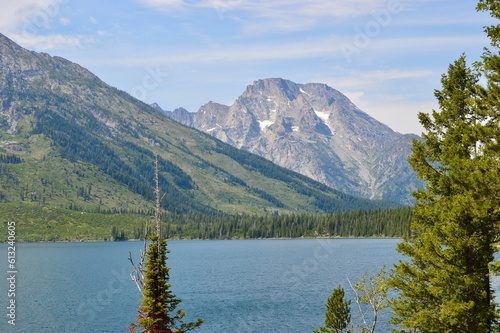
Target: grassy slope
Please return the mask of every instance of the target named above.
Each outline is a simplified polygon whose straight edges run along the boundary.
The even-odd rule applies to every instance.
[[[53,228],[45,228],[47,211],[53,216],[61,215],[61,221],[74,221],[74,212],[87,212],[104,210],[148,213],[151,208],[152,176],[142,171],[153,168],[154,154],[159,154],[164,166],[162,190],[168,193],[166,203],[167,209],[181,209],[186,212],[219,211],[232,214],[305,213],[320,213],[358,209],[370,209],[391,207],[386,203],[376,203],[347,196],[293,172],[278,167],[260,157],[240,151],[196,130],[178,124],[127,94],[109,86],[81,67],[66,60],[24,50],[7,41],[1,41],[4,63],[1,79],[7,84],[0,92],[0,111],[5,112],[0,119],[0,154],[15,154],[24,160],[19,164],[0,164],[0,209],[0,224],[14,218],[22,225],[28,219],[27,226],[40,224],[40,234],[52,235]],[[68,222],[68,227],[79,224],[82,234],[58,228],[61,239],[73,234],[84,235],[109,233],[109,225],[99,229],[112,215],[102,215],[86,222]],[[8,123],[16,123],[15,130]]]
[[[111,236],[111,231],[114,225],[120,231],[124,231],[129,235],[133,234],[135,230],[140,230],[149,219],[143,216],[137,216],[126,214],[97,214],[81,212],[58,208],[52,208],[48,206],[40,206],[36,204],[29,204],[1,203],[0,208],[2,212],[2,223],[0,223],[0,241],[5,241],[7,238],[7,221],[16,221],[16,237],[17,241],[73,241],[110,240]]]

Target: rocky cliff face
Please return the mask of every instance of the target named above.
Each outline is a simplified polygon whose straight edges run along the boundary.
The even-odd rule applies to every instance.
[[[79,77],[82,81],[86,80],[94,82],[98,80],[94,75],[85,69],[69,61],[59,57],[52,57],[44,53],[38,53],[29,51],[20,47],[2,34],[0,34],[0,79],[0,128],[11,134],[15,132],[19,121],[23,119],[28,112],[25,110],[24,105],[32,101],[23,101],[21,97],[30,96],[32,95],[33,90],[52,89],[65,94],[73,93],[78,94],[83,93],[82,89],[88,91],[88,87],[69,82],[68,78],[73,77]],[[66,82],[66,84],[61,84],[61,82]]]
[[[193,118],[190,112],[185,109],[181,107],[176,109],[173,111],[167,111],[162,109],[157,103],[152,103],[154,104],[149,105],[166,116],[175,120],[180,123],[190,127],[194,126],[193,125]]]
[[[407,161],[411,148],[411,143],[417,136],[400,134],[374,119],[359,109],[342,93],[324,84],[311,83],[307,84],[297,84],[287,80],[275,78],[256,81],[230,106],[209,102],[189,117],[170,115],[176,120],[210,134],[227,143],[262,156],[281,166],[294,170],[344,192],[374,199],[386,199],[408,204],[414,201],[410,193],[422,185],[416,178]]]
[[[324,213],[368,209],[381,209],[396,206],[388,202],[375,202],[352,197],[289,170],[280,167],[261,157],[239,150],[195,129],[184,126],[164,116],[154,109],[124,92],[108,85],[83,67],[64,59],[26,50],[0,33],[0,163],[0,205],[5,202],[18,204],[18,209],[29,210],[34,203],[50,210],[56,206],[84,212],[129,212],[146,215],[154,198],[155,165],[158,160],[160,184],[166,189],[162,205],[165,210],[181,214],[216,214],[223,212],[231,214],[306,213]],[[184,122],[194,121],[193,115],[181,108],[169,114]],[[229,108],[213,104],[212,108],[229,116]],[[218,127],[217,117],[212,120],[212,126]],[[3,211],[0,207],[0,220]]]

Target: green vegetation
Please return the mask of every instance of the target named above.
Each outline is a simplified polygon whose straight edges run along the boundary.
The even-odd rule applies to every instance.
[[[101,171],[119,183],[124,185],[132,192],[140,195],[147,201],[151,201],[153,193],[151,189],[154,170],[152,166],[154,154],[148,150],[126,141],[118,143],[121,148],[133,152],[133,154],[128,154],[128,164],[106,143],[75,124],[72,119],[67,119],[54,112],[47,110],[45,112],[36,114],[36,124],[33,134],[38,135],[44,135],[56,144],[62,157],[72,162],[81,162],[96,166]],[[165,201],[166,208],[175,211],[210,211],[209,207],[204,207],[187,198],[186,194],[178,189],[190,190],[193,186],[192,178],[171,162],[160,159],[160,171],[169,174],[172,178],[173,184],[163,176],[161,180],[170,190]],[[100,125],[92,114],[87,114],[88,122],[95,127]],[[59,101],[59,108],[62,108],[63,101]]]
[[[17,164],[22,163],[22,159],[18,156],[13,154],[0,154],[0,165],[3,164]]]
[[[159,186],[159,169],[158,157],[155,158],[155,197],[156,201],[155,210],[155,219],[156,231],[150,236],[150,243],[146,250],[146,238],[144,245],[144,253],[141,254],[141,259],[138,265],[134,264],[131,254],[129,254],[129,260],[134,268],[134,270],[131,276],[143,296],[136,325],[135,323],[128,326],[131,333],[137,333],[137,328],[142,327],[141,333],[184,333],[195,329],[201,326],[203,320],[199,319],[195,322],[184,323],[183,319],[185,312],[176,309],[181,301],[172,293],[169,274],[170,269],[167,265],[167,253],[169,253],[166,240],[161,235],[161,192]]]
[[[313,214],[292,214],[259,216],[243,214],[237,215],[219,214],[211,215],[198,213],[182,214],[164,212],[162,220],[162,236],[172,239],[178,238],[187,239],[245,239],[268,238],[325,237],[401,237],[408,233],[412,212],[411,208],[397,208],[397,209],[317,215]],[[0,226],[0,241],[5,241],[7,233],[1,231],[6,229],[7,221],[16,221],[18,241],[62,241],[140,239],[144,234],[143,224],[155,213],[152,209],[145,215],[116,212],[107,214],[76,211],[64,208],[53,208],[32,203],[0,203],[3,220]]]
[[[143,233],[143,225],[147,218],[143,216],[124,214],[101,214],[80,212],[62,208],[51,208],[46,206],[42,207],[37,204],[27,203],[20,204],[14,203],[0,203],[0,208],[3,218],[0,224],[1,242],[6,240],[7,221],[15,221],[19,226],[16,230],[19,236],[18,240],[22,242],[31,241],[81,241],[104,240],[113,240],[114,235],[120,235],[123,231],[125,238],[139,238]]]
[[[138,325],[133,324],[129,326],[129,331],[135,333],[138,327],[145,328],[139,332],[156,333],[182,333],[193,330],[201,326],[203,320],[199,319],[195,322],[186,323],[182,322],[185,312],[176,309],[181,301],[172,293],[169,281],[169,272],[170,268],[167,265],[167,244],[165,239],[159,238],[153,234],[150,238],[150,242],[146,254],[143,285],[143,298],[141,301],[142,306],[139,308]]]
[[[407,231],[408,216],[384,221],[382,210],[401,207],[395,203],[356,198],[334,190],[299,174],[279,167],[265,159],[227,145],[205,133],[178,124],[127,94],[107,85],[82,67],[60,58],[28,51],[12,43],[2,51],[9,53],[1,74],[5,84],[0,94],[3,110],[8,110],[0,119],[0,224],[16,219],[20,240],[31,241],[58,240],[115,240],[140,238],[142,221],[154,211],[151,204],[154,194],[154,158],[158,156],[160,186],[166,190],[161,204],[164,211],[165,237],[216,239],[244,238],[340,236],[400,236]],[[361,210],[380,212],[368,216],[358,213],[338,221],[337,214]],[[19,70],[19,59],[30,64],[30,70]]]
[[[324,213],[368,209],[383,209],[398,206],[393,203],[356,198],[333,190],[296,173],[283,169],[260,157],[239,151],[199,132],[183,133],[195,130],[179,127],[179,136],[191,135],[192,142],[185,140],[178,141],[170,135],[159,136],[157,145],[150,146],[135,137],[117,137],[110,134],[108,129],[103,129],[92,114],[81,115],[71,108],[67,100],[53,96],[46,101],[36,103],[37,107],[46,111],[34,112],[18,123],[18,133],[7,147],[20,153],[2,153],[0,147],[0,202],[35,202],[39,204],[88,212],[123,212],[143,214],[149,210],[153,191],[152,181],[154,153],[159,152],[160,180],[166,191],[166,197],[162,202],[164,210],[184,214],[194,212],[212,215],[224,212],[263,215],[276,211],[283,213]],[[97,129],[91,132],[82,127],[80,123],[87,123]],[[169,121],[155,114],[161,122]],[[65,110],[64,115],[52,110]],[[100,128],[102,133],[96,133]]]
[[[395,266],[387,282],[384,277],[370,278],[370,290],[381,291],[375,299],[355,297],[359,304],[368,300],[371,305],[381,305],[381,309],[390,304],[393,314],[390,322],[398,327],[392,332],[440,333],[444,332],[487,333],[500,331],[500,314],[493,290],[492,276],[500,273],[500,262],[494,256],[499,253],[498,243],[500,239],[500,153],[500,23],[485,28],[494,50],[485,50],[482,60],[469,67],[464,54],[449,66],[447,73],[442,76],[442,89],[434,91],[440,108],[430,114],[420,113],[419,120],[426,130],[422,140],[414,140],[410,163],[420,179],[426,182],[426,188],[415,193],[417,200],[411,225],[411,231],[398,246],[398,251],[407,257]],[[327,302],[327,327],[318,332],[337,332],[346,331],[346,303],[338,287]],[[493,18],[500,19],[500,0],[480,0],[477,7],[478,11],[489,11]],[[392,287],[396,297],[389,300],[387,296],[387,285]],[[374,328],[362,327],[362,332],[374,332]]]
[[[231,239],[235,238],[244,239],[271,238],[325,237],[401,237],[408,233],[411,216],[411,208],[399,208],[399,209],[371,211],[357,211],[353,212],[321,215],[301,214],[270,215],[266,216],[238,215],[212,216],[202,215],[179,215],[170,217],[165,232],[170,237],[178,237],[196,239]]]
[[[339,333],[350,332],[349,327],[351,321],[350,308],[351,301],[344,298],[345,292],[341,285],[334,289],[331,295],[328,299],[326,305],[327,310],[325,314],[325,326],[321,327],[317,330],[314,330],[313,333]]]
[[[376,329],[380,312],[386,309],[390,306],[388,295],[390,289],[386,273],[385,265],[376,277],[371,276],[367,279],[363,274],[358,282],[353,285],[348,278],[350,285],[355,294],[354,300],[357,306],[359,318],[357,325],[351,319],[351,301],[345,299],[345,294],[344,289],[340,285],[334,289],[326,304],[327,310],[325,314],[325,325],[318,330],[314,330],[313,333],[353,333],[357,332],[366,333],[374,333]]]
[[[398,250],[410,260],[400,262],[393,272],[391,282],[399,293],[392,306],[394,314],[392,322],[398,325],[402,332],[465,332],[484,333],[497,332],[499,328],[497,306],[493,293],[491,276],[499,271],[494,256],[498,249],[500,218],[500,155],[500,118],[499,107],[500,85],[500,55],[498,51],[500,36],[500,25],[486,28],[496,52],[486,51],[481,62],[472,68],[468,67],[464,55],[450,65],[447,73],[442,76],[442,89],[435,92],[440,109],[429,114],[420,114],[419,118],[426,131],[422,141],[415,141],[410,162],[420,178],[426,182],[426,189],[416,193],[417,202],[411,227],[413,235],[398,246]],[[479,2],[478,9],[490,12],[493,17],[500,18],[500,1],[486,0]],[[481,77],[486,83],[486,87],[480,84]]]

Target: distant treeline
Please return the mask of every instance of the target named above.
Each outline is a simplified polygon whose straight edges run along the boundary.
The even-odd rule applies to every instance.
[[[10,154],[0,154],[0,163],[9,164],[18,164],[22,163],[22,159],[16,155]]]
[[[265,216],[191,213],[185,214],[163,212],[162,225],[162,236],[171,239],[252,239],[318,237],[399,237],[409,234],[413,208],[406,207],[386,210],[357,211],[327,214],[285,214],[271,213]],[[103,214],[84,212],[76,213],[72,210],[28,203],[0,203],[0,214],[6,227],[7,221],[15,220],[17,228],[16,233],[19,241],[52,241],[117,240],[143,239],[146,224],[153,226],[154,211],[149,209],[138,214],[119,212],[112,214]],[[7,233],[0,233],[0,242],[5,241]],[[153,227],[148,227],[149,231],[153,231]]]
[[[412,216],[412,208],[407,207],[386,210],[358,211],[321,215],[304,214],[272,215],[262,217],[247,215],[214,215],[192,214],[171,214],[166,216],[163,226],[163,236],[167,238],[206,239],[245,239],[278,238],[321,237],[402,237],[409,233]],[[138,239],[143,238],[144,228],[135,228],[130,238]]]

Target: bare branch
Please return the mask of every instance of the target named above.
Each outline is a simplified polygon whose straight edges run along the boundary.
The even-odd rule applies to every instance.
[[[130,274],[131,279],[136,285],[140,293],[141,292],[142,294],[142,283],[141,274],[137,266],[134,264],[132,256],[130,250],[128,259],[131,263],[134,269],[133,270]]]
[[[361,276],[360,281],[353,285],[347,276],[347,279],[356,296],[355,301],[358,305],[364,327],[361,327],[363,332],[375,333],[379,313],[390,305],[387,296],[389,288],[386,275],[386,268],[384,265],[380,272],[375,276],[369,276],[368,282],[364,275]],[[368,324],[366,315],[371,307],[374,316],[371,320],[371,328]],[[364,312],[362,304],[366,306],[366,310]]]
[[[145,223],[143,248],[140,254],[140,259],[137,265],[134,263],[132,255],[129,250],[129,255],[128,260],[132,263],[133,270],[130,274],[131,279],[136,285],[141,294],[143,290],[144,280],[144,264],[147,248],[147,236],[149,232],[147,223],[146,225]]]
[[[159,180],[158,154],[157,156],[156,154],[155,167],[155,182],[156,206],[155,217],[156,225],[156,229],[158,240],[158,247],[160,246],[161,234],[161,199],[162,199],[160,191]]]
[[[359,311],[361,315],[362,320],[364,325],[364,328],[368,330],[368,325],[366,319],[366,313],[362,308],[359,294],[358,293],[358,292],[351,282],[348,276],[346,276],[346,278],[351,288],[354,292],[356,296],[355,299],[355,301],[358,306]]]

